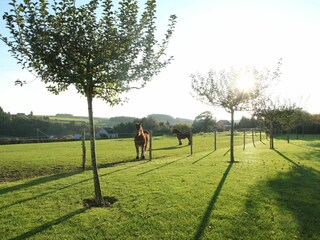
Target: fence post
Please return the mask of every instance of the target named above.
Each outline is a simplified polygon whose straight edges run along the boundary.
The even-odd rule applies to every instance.
[[[244,128],[243,142],[243,150],[245,150],[246,138],[246,131]]]
[[[254,134],[254,130],[252,128],[252,138],[253,146],[256,147],[255,145]]]
[[[190,147],[190,155],[193,155],[193,139],[192,128],[190,128],[190,137],[191,141],[189,142],[191,142]]]
[[[149,139],[149,160],[152,160],[152,130],[150,130]]]
[[[85,171],[86,167],[86,152],[85,137],[85,130],[84,128],[81,135],[82,143],[82,170]]]
[[[262,130],[260,128],[260,143],[262,140]]]
[[[216,151],[216,129],[214,129],[214,151]]]

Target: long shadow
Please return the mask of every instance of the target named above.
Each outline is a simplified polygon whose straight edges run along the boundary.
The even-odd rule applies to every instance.
[[[154,171],[162,168],[177,162],[182,160],[188,158],[188,156],[181,158],[168,163],[166,163],[160,166],[153,169],[151,169],[147,171],[137,174],[137,176],[140,176]]]
[[[258,181],[256,185],[251,187],[245,205],[245,209],[241,211],[242,213],[240,218],[235,220],[237,222],[231,223],[233,230],[227,229],[226,231],[236,232],[240,236],[250,234],[264,236],[260,239],[275,239],[275,235],[274,231],[277,231],[277,236],[281,239],[320,239],[320,207],[319,203],[320,195],[320,173],[311,168],[305,167],[298,168],[294,166],[290,171],[286,172],[281,171],[271,178]],[[239,224],[243,224],[244,228],[239,228]],[[284,226],[279,228],[278,226]]]
[[[319,204],[320,194],[320,176],[319,172],[311,168],[304,167],[300,167],[298,172],[296,167],[289,172],[278,174],[278,176],[267,183],[267,185],[276,195],[275,199],[280,207],[290,211],[299,225],[299,239],[320,239],[320,208]]]
[[[92,180],[92,178],[90,178],[88,179],[82,180],[82,181],[65,186],[48,192],[36,195],[37,196],[31,196],[33,197],[23,199],[10,204],[5,205],[0,207],[0,210],[13,206],[18,204],[25,203],[25,202],[33,200],[47,195],[54,193],[58,191],[64,190],[66,189],[85,182]]]
[[[230,149],[228,149],[223,156],[226,156],[230,151]]]
[[[298,164],[286,156],[282,153],[275,149],[274,150],[275,152],[288,161],[294,165],[302,170],[303,170],[303,167]]]
[[[0,194],[4,194],[18,190],[19,190],[30,187],[46,183],[68,177],[72,176],[81,172],[81,170],[76,170],[74,171],[52,175],[35,179],[22,184],[16,185],[14,186],[1,189],[0,190]]]
[[[111,172],[100,175],[101,176],[105,176],[115,173],[126,170],[132,168],[133,168],[140,165],[149,163],[151,161],[147,160],[146,161],[138,162],[137,164],[123,168],[115,170]]]
[[[214,193],[206,210],[198,227],[198,229],[193,239],[197,240],[201,238],[204,232],[204,231],[208,224],[210,219],[210,216],[213,210],[215,204],[221,191],[225,181],[231,168],[233,164],[231,162],[228,166],[228,167],[224,173]]]
[[[142,160],[130,159],[128,159],[126,160],[115,162],[103,164],[99,164],[98,167],[101,168],[107,168],[116,166],[122,164],[127,163],[138,162]],[[92,167],[87,168],[90,170],[92,170]]]
[[[194,164],[202,160],[210,155],[216,151],[214,150],[210,152],[206,155],[191,163]]]
[[[59,180],[60,179],[69,177],[80,173],[83,172],[82,169],[78,169],[73,171],[61,173],[53,175],[46,176],[31,180],[25,183],[19,184],[14,186],[1,189],[0,190],[0,194],[4,194],[22,189],[27,188],[46,183],[53,181]],[[98,168],[106,168],[113,167],[117,165],[127,163],[133,162],[137,162],[140,160],[135,160],[129,159],[131,160],[125,160],[117,162],[104,164],[99,164]],[[92,167],[87,167],[87,170],[92,170]],[[141,163],[137,164],[140,165],[140,164]]]
[[[83,184],[81,183],[87,182],[92,180],[92,178],[88,178],[78,182],[71,184],[68,185],[51,191],[33,196],[32,197],[23,199],[10,204],[5,205],[0,207],[0,210],[13,206],[19,204],[39,198],[56,192],[59,191],[72,187],[76,185]],[[137,166],[143,164],[150,162],[148,161],[143,161],[145,162],[140,162],[134,165],[120,169],[104,174],[100,175],[101,176],[105,176],[111,174],[129,169]]]
[[[23,240],[33,236],[55,225],[57,225],[69,219],[86,211],[88,209],[86,208],[82,208],[67,214],[61,217],[44,224],[25,233],[16,237],[12,238],[12,240]]]
[[[182,146],[181,145],[177,145],[177,146],[164,147],[160,148],[153,148],[152,151],[167,150],[180,149],[181,148],[190,147],[190,145],[186,145]]]

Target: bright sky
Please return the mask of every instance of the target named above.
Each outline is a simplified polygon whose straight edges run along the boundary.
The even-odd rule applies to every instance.
[[[278,90],[285,97],[289,97],[310,113],[320,113],[319,107],[320,97],[318,83],[320,76],[320,1],[315,0],[170,0],[158,0],[158,27],[160,34],[166,29],[167,21],[170,14],[176,14],[178,18],[175,32],[169,46],[168,55],[173,55],[175,60],[148,84],[144,89],[132,91],[128,96],[130,101],[121,106],[111,107],[99,100],[94,100],[94,116],[99,117],[127,116],[144,117],[155,112],[177,117],[193,119],[202,112],[210,110],[217,119],[230,119],[229,115],[223,110],[214,108],[200,103],[191,96],[191,82],[190,75],[199,71],[204,74],[208,72],[210,68],[215,69],[227,68],[231,66],[239,67],[248,65],[252,66],[274,68],[279,59],[283,57],[282,74]],[[22,87],[14,86],[15,79],[31,81],[35,77],[21,70],[15,59],[11,57],[5,44],[0,41],[0,105],[5,112],[16,113],[28,113],[32,111],[36,115],[54,115],[58,113],[68,113],[78,116],[87,116],[87,108],[86,99],[71,89],[56,96],[47,91],[44,84],[38,79]],[[9,1],[4,0],[0,1],[0,16],[6,10]],[[0,21],[0,32],[7,34],[1,16]],[[235,116],[239,118],[244,114],[239,113]]]

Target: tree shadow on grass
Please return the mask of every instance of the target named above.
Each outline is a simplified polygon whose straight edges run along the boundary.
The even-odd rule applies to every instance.
[[[230,149],[228,149],[224,154],[223,156],[226,156],[230,151]]]
[[[196,164],[198,162],[202,160],[210,155],[216,151],[214,150],[210,152],[206,155],[193,162],[192,163],[192,164]]]
[[[229,163],[228,167],[224,173],[208,205],[206,210],[198,227],[196,234],[195,234],[193,239],[197,240],[201,238],[210,220],[210,216],[214,208],[214,206],[222,189],[222,188],[230,170],[233,164],[231,163]]]
[[[249,228],[241,229],[238,227],[233,231],[243,235],[253,233],[260,236],[255,237],[262,239],[283,239],[285,235],[285,239],[320,239],[320,207],[319,203],[320,195],[320,175],[318,170],[297,164],[294,160],[288,157],[279,151],[275,150],[282,158],[292,164],[291,169],[287,172],[280,171],[275,177],[257,183],[256,186],[252,187],[248,198],[245,203],[246,208],[244,213],[238,221],[243,223],[243,226],[249,226]]]
[[[74,171],[62,173],[59,174],[42,177],[28,181],[28,182],[20,184],[14,186],[1,189],[0,190],[0,194],[4,194],[18,190],[20,190],[26,188],[31,187],[42,184],[47,183],[53,181],[59,180],[59,179],[68,177],[72,176],[81,172],[80,168],[79,170]]]
[[[187,158],[189,157],[187,156],[180,158],[176,160],[169,162],[166,163],[162,165],[157,167],[141,173],[137,174],[137,176],[140,176],[154,171],[168,166],[172,164]]]
[[[285,174],[281,173],[276,178],[269,181],[268,186],[276,195],[276,200],[279,206],[280,207],[290,211],[294,215],[296,220],[299,225],[299,234],[302,239],[320,239],[320,207],[319,203],[320,195],[320,176],[318,172],[311,168],[308,168],[295,165],[291,171]]]
[[[183,146],[179,145],[175,145],[177,146],[164,147],[160,148],[153,148],[152,151],[166,150],[170,150],[183,148],[190,147],[190,145],[181,145]]]
[[[65,172],[57,174],[41,177],[34,179],[31,180],[27,182],[10,187],[8,187],[0,189],[0,194],[4,194],[23,189],[54,181],[64,178],[70,177],[77,174],[81,173],[84,171],[80,168],[77,169],[69,172]],[[104,164],[99,164],[99,168],[108,168],[116,166],[122,164],[134,162],[139,162],[137,165],[139,165],[146,162],[142,162],[142,163],[138,160],[134,160],[130,159],[132,160],[125,160],[117,162]],[[88,167],[87,170],[92,170],[92,167]],[[123,171],[121,170],[117,170],[114,172]],[[134,166],[131,166],[127,168],[130,168]]]
[[[60,224],[69,219],[75,216],[85,212],[88,208],[82,208],[75,211],[69,213],[61,217],[44,224],[29,231],[23,234],[16,237],[12,238],[12,240],[23,240],[33,236],[53,226]]]
[[[92,178],[89,178],[82,180],[56,189],[35,195],[31,197],[18,200],[12,203],[1,206],[0,204],[0,210],[4,209],[20,204],[40,198],[54,193],[60,191],[64,190],[89,181],[92,181]],[[46,183],[45,181],[41,182],[38,183],[37,178],[35,181],[28,185],[28,183],[19,185],[10,188],[2,189],[7,191],[0,192],[2,193],[1,194],[7,193],[12,191],[21,189],[34,186],[35,185],[39,184]],[[138,162],[137,164],[123,168],[115,170],[111,172],[104,174],[100,175],[101,177],[104,176],[129,169],[149,162],[150,161],[144,161],[142,162]],[[61,178],[72,176],[72,174],[68,173],[70,174],[61,174],[47,177],[52,181],[57,180]],[[46,177],[47,181],[48,183],[48,180]],[[111,199],[110,201],[113,203]]]
[[[113,171],[103,174],[99,175],[102,177],[102,176],[106,176],[111,174],[123,171],[129,169],[136,167],[140,165],[146,164],[150,162],[149,160],[145,160],[143,161],[139,160],[136,160],[132,162],[137,162],[137,164],[129,166],[119,169],[117,169]]]
[[[0,206],[0,210],[10,207],[15,205],[24,203],[41,197],[52,194],[56,192],[70,188],[88,181],[92,180],[92,178],[88,178],[90,179],[85,179],[81,181],[64,186],[60,188],[55,189],[47,192],[41,193],[37,195],[35,195],[31,197],[23,199],[16,201],[13,203],[8,204],[3,206]]]
[[[139,162],[142,160],[132,159],[126,159],[128,160],[123,160],[121,161],[108,163],[102,164],[98,164],[98,168],[100,169],[101,168],[108,168],[116,166],[122,164],[135,162]],[[88,170],[92,170],[92,169],[91,165],[89,168],[88,166]]]

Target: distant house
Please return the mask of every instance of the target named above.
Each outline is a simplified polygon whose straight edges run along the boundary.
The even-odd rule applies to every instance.
[[[75,134],[72,136],[74,138],[72,139],[81,140],[82,136],[81,134]]]
[[[231,123],[227,120],[219,120],[216,124],[218,129],[222,131],[229,130],[230,130],[231,126]]]
[[[79,134],[77,133],[72,135],[72,139],[77,140],[81,140],[82,138],[82,134]],[[85,137],[86,140],[89,140],[90,138],[90,134],[89,136],[88,132],[86,132]]]
[[[118,134],[113,128],[109,127],[104,127],[106,128],[100,128],[96,134],[96,138],[98,139],[107,138],[111,139],[112,138],[118,138]]]

